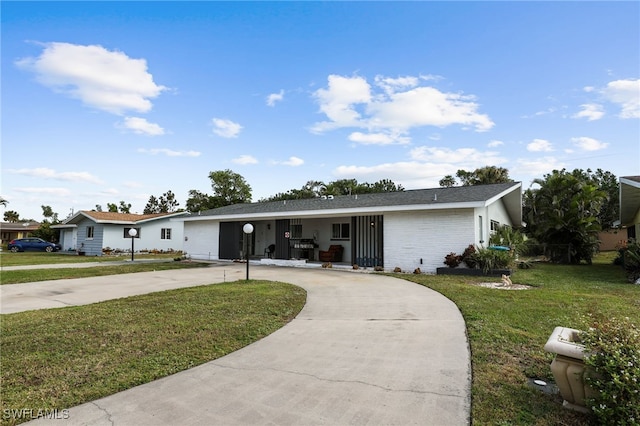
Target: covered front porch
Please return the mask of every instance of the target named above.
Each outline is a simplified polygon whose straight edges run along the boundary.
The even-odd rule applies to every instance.
[[[383,215],[370,215],[368,216],[341,216],[321,218],[299,218],[254,220],[245,222],[221,222],[219,235],[220,259],[247,259],[247,254],[252,261],[260,259],[270,259],[322,264],[328,262],[333,264],[356,265],[363,267],[383,266]],[[241,228],[247,223],[253,224],[253,233],[245,234]]]

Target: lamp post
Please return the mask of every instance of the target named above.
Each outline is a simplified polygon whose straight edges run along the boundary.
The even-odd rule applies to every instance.
[[[253,233],[254,229],[253,225],[251,223],[247,223],[242,227],[243,231],[246,235],[245,236],[245,246],[246,268],[246,279],[248,282],[249,278],[249,236]]]
[[[128,232],[128,233],[131,238],[131,260],[133,263],[134,259],[134,238],[135,238],[137,234],[137,230],[133,228],[130,228]]]

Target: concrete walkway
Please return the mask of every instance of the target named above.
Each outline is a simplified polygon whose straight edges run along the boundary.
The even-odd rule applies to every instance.
[[[52,421],[56,425],[408,425],[468,425],[470,417],[470,359],[464,321],[456,306],[437,292],[403,280],[374,274],[330,270],[251,266],[250,278],[289,282],[303,287],[308,293],[306,306],[293,321],[269,336],[229,355],[180,373],[69,409],[67,419]],[[101,300],[174,288],[241,279],[245,278],[245,264],[219,264],[208,268],[140,273],[106,277],[1,286],[2,312],[92,303]],[[34,424],[46,423],[52,420],[39,419]]]

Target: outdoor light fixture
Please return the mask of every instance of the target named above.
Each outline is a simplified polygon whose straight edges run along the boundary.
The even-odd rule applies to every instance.
[[[249,278],[249,236],[253,233],[254,229],[253,225],[250,223],[246,223],[242,228],[244,233],[246,234],[245,239],[245,246],[246,268],[246,279],[248,282]]]
[[[133,228],[130,228],[128,232],[128,233],[131,238],[131,260],[133,263],[134,259],[134,238],[135,238],[137,234],[137,230]]]

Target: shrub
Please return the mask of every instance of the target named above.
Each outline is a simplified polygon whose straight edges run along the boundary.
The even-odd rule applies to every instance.
[[[588,403],[600,424],[631,425],[640,425],[640,329],[627,318],[621,319],[603,317],[593,321],[589,330],[579,334],[588,354],[584,362],[596,373],[585,378],[586,382],[593,388],[597,396],[589,400]]]
[[[626,271],[628,280],[631,282],[634,282],[640,278],[640,242],[636,241],[629,242],[624,250],[621,250],[622,254],[622,264]]]
[[[451,252],[445,256],[445,260],[446,261],[442,262],[451,268],[454,268],[458,266],[462,261],[462,256],[455,254],[457,253]]]
[[[486,273],[491,270],[508,268],[512,262],[511,254],[507,251],[494,250],[484,248],[477,250],[473,257],[476,262],[478,268],[482,269]]]
[[[462,261],[470,268],[475,268],[477,267],[477,263],[473,255],[476,253],[476,249],[474,245],[470,244],[464,251],[462,255]]]

